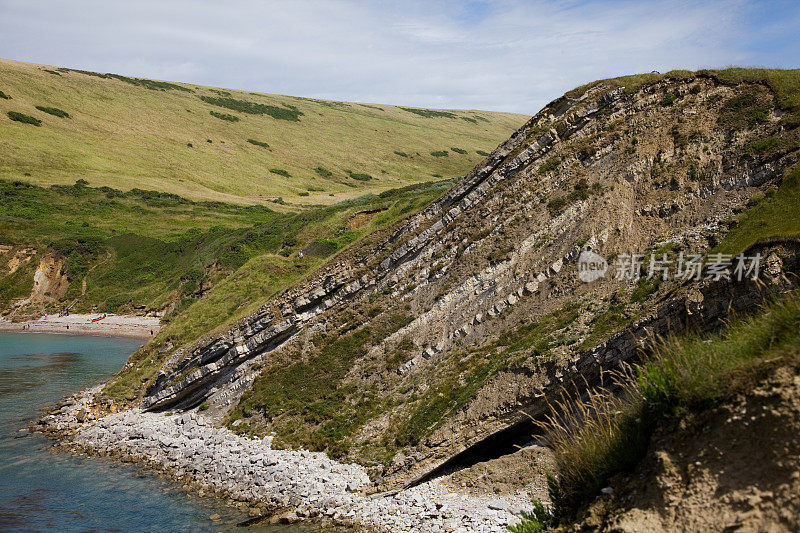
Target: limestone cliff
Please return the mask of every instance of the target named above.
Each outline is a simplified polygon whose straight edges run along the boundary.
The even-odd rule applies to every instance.
[[[785,171],[798,162],[797,130],[787,125],[773,91],[763,83],[726,83],[711,74],[662,78],[630,87],[604,82],[571,92],[549,104],[441,198],[391,231],[372,236],[365,247],[340,253],[319,274],[272,300],[228,330],[183,347],[163,348],[157,371],[142,387],[142,407],[151,410],[202,409],[241,432],[277,433],[276,443],[324,450],[359,461],[390,486],[420,478],[494,436],[493,446],[505,445],[531,429],[520,424],[543,409],[547,393],[569,382],[590,383],[635,354],[648,338],[688,324],[713,327],[731,308],[745,309],[760,297],[755,284],[718,281],[617,279],[612,268],[605,277],[589,283],[579,280],[576,262],[583,251],[591,250],[613,264],[626,254],[704,254],[721,240],[734,214],[744,209],[753,197],[781,184]],[[763,150],[758,143],[770,138],[786,139]],[[772,249],[758,248],[767,258]]]

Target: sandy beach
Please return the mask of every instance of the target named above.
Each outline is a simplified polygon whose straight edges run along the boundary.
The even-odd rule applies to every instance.
[[[159,317],[152,317],[106,314],[104,318],[95,322],[91,321],[104,315],[103,314],[71,314],[67,316],[49,315],[34,320],[13,322],[4,318],[0,319],[0,331],[28,331],[32,332],[111,336],[117,336],[141,338],[148,338],[156,334],[161,327]]]

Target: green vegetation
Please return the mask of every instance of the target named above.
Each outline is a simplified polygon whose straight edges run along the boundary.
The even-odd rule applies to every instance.
[[[282,176],[287,178],[291,177],[290,173],[288,171],[281,169],[269,169],[270,173]]]
[[[374,411],[377,401],[372,391],[361,391],[355,384],[344,384],[343,380],[355,359],[364,354],[370,345],[411,321],[411,316],[393,315],[385,317],[380,326],[370,326],[339,336],[331,342],[323,344],[320,350],[308,360],[273,367],[260,376],[232,416],[231,420],[247,416],[251,411],[260,408],[272,413],[282,412],[284,417],[303,422],[302,427],[296,423],[281,425],[281,438],[291,438],[313,449],[326,449],[332,456],[340,456],[348,451],[347,437]],[[352,396],[359,398],[355,406],[346,400]]]
[[[491,154],[482,150],[476,150],[476,152],[477,154],[482,156],[487,157]]]
[[[730,83],[748,82],[765,84],[775,93],[778,104],[782,109],[789,113],[781,119],[788,127],[797,127],[800,123],[800,69],[789,70],[733,67],[728,69],[709,71],[699,71],[702,73],[706,72],[714,74],[724,81]]]
[[[548,509],[538,500],[533,500],[533,512],[528,512],[522,511],[520,514],[522,521],[518,524],[508,526],[508,530],[514,533],[540,533],[558,525],[558,517],[556,513]],[[554,478],[548,474],[548,482],[555,483]]]
[[[653,277],[649,279],[646,277],[642,277],[638,280],[636,288],[631,292],[630,301],[633,303],[642,303],[648,299],[650,295],[656,292],[661,285],[663,279],[659,277]]]
[[[624,306],[620,303],[612,303],[609,308],[601,313],[595,315],[590,322],[590,333],[581,344],[581,348],[588,349],[593,347],[607,339],[613,334],[630,324],[633,319],[626,312]]]
[[[265,148],[269,148],[269,144],[265,142],[252,139],[247,139],[247,142],[251,144]]]
[[[408,154],[404,152],[400,151],[394,151],[395,154],[401,157],[408,157]]]
[[[591,193],[598,190],[597,184],[590,189],[586,178],[581,178],[574,186],[573,190],[568,194],[554,198],[548,201],[547,206],[549,212],[552,216],[556,216],[560,214],[570,205],[577,201],[588,199]],[[556,160],[555,167],[559,164],[560,160],[556,157],[550,159],[540,167],[540,171],[543,166],[548,165],[551,161]]]
[[[58,69],[63,72],[74,72],[105,79],[115,79],[131,85],[143,87],[150,90],[157,90],[162,91],[175,90],[185,92],[193,92],[193,90],[186,87],[169,82],[129,77],[117,74],[108,73],[104,74],[90,71],[62,68]]]
[[[14,111],[10,111],[6,113],[10,120],[33,125],[36,126],[41,126],[41,120],[38,119],[29,115]]]
[[[356,173],[349,170],[346,171],[349,177],[355,180],[360,181],[368,181],[373,179],[374,178],[370,175],[365,173]]]
[[[621,376],[617,379],[623,386],[622,392],[595,391],[587,399],[576,401],[572,408],[552,417],[545,425],[559,466],[559,487],[566,506],[573,511],[584,502],[594,497],[613,474],[630,470],[644,454],[654,427],[688,410],[701,410],[713,407],[739,393],[750,389],[776,365],[800,363],[800,299],[793,294],[768,305],[754,317],[736,319],[719,334],[704,335],[690,334],[662,341],[654,350],[653,354],[629,376]],[[572,403],[573,398],[565,398],[556,405],[564,409]]]
[[[461,155],[469,153],[467,151],[467,150],[462,149],[453,147],[449,149],[456,153],[463,154]]]
[[[781,137],[776,137],[772,136],[765,139],[756,140],[751,142],[746,145],[745,150],[749,155],[757,155],[765,157],[771,157],[784,150],[791,147],[791,143],[788,139]]]
[[[70,118],[70,115],[65,111],[58,108],[53,107],[39,106],[37,104],[36,109],[41,111],[60,118]]]
[[[796,166],[793,170],[787,172],[779,189],[770,191],[760,199],[757,198],[753,205],[738,216],[735,225],[715,248],[715,252],[738,254],[751,245],[759,241],[774,237],[800,237],[800,213],[797,207],[800,203],[800,166]]]
[[[205,102],[210,104],[240,112],[255,115],[266,115],[279,120],[284,120],[297,122],[303,114],[295,106],[280,107],[246,101],[228,97],[218,97],[200,96],[199,98]]]
[[[430,154],[435,157],[445,157],[449,155],[449,152],[446,150],[443,150],[439,151],[431,151]]]
[[[668,92],[663,97],[660,103],[661,107],[667,107],[672,106],[679,97],[672,93]]]
[[[0,89],[0,99],[4,99],[7,100],[11,99],[11,97],[2,91]]]
[[[456,115],[454,113],[447,111],[426,109],[403,107],[401,107],[402,110],[427,118],[456,118]]]
[[[319,176],[326,179],[332,177],[333,173],[325,168],[320,166],[319,166],[314,169],[314,170]]]
[[[174,290],[177,298],[194,298],[202,285],[214,284],[222,274],[238,269],[253,254],[261,250],[278,249],[283,236],[275,236],[277,243],[264,236],[259,239],[248,230],[256,225],[277,223],[288,218],[260,206],[246,207],[214,202],[196,203],[175,195],[136,189],[126,192],[105,187],[92,189],[82,179],[71,186],[38,187],[24,183],[0,180],[0,242],[17,248],[34,247],[40,257],[49,251],[66,258],[65,270],[72,282],[65,296],[74,311],[88,311],[95,307],[106,312],[132,311],[132,307],[164,308],[170,301]],[[30,289],[19,291],[8,285],[9,277],[1,277],[0,301],[5,302],[29,294]],[[284,231],[299,232],[300,224],[283,222]],[[81,286],[86,281],[85,293]]]
[[[728,99],[722,106],[721,119],[722,123],[727,127],[733,129],[751,129],[767,120],[770,110],[768,102],[763,94],[753,89]]]
[[[240,118],[234,115],[224,113],[220,113],[212,110],[211,112],[210,110],[210,115],[223,120],[231,122],[237,122],[241,119]]]
[[[549,158],[543,163],[539,166],[538,173],[540,174],[544,174],[551,171],[556,169],[561,163],[561,159],[559,155],[554,155]]]

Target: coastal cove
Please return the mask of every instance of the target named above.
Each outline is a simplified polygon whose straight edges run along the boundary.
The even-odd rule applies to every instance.
[[[135,467],[100,458],[89,458],[52,451],[52,441],[40,434],[28,432],[27,427],[46,408],[66,395],[102,381],[116,372],[143,341],[129,338],[0,332],[0,531],[30,531],[56,528],[61,531],[222,531],[226,530],[284,532],[317,531],[306,526],[263,526],[240,529],[235,525],[249,517],[223,506],[218,500],[188,495],[173,483],[147,475],[141,476]],[[209,515],[220,515],[219,520],[211,521]]]

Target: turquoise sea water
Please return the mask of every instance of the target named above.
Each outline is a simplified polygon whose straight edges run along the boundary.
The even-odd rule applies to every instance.
[[[247,518],[221,506],[216,501],[188,495],[167,481],[139,474],[134,466],[116,464],[106,459],[75,457],[65,453],[51,451],[51,442],[41,435],[20,431],[45,408],[65,396],[110,377],[140,345],[139,341],[116,338],[27,333],[0,333],[0,531],[161,531],[168,532],[233,530],[238,531],[299,532],[319,531],[301,526],[273,526],[253,528],[239,528],[234,525]],[[214,524],[208,517],[216,513],[222,515],[222,521]]]

